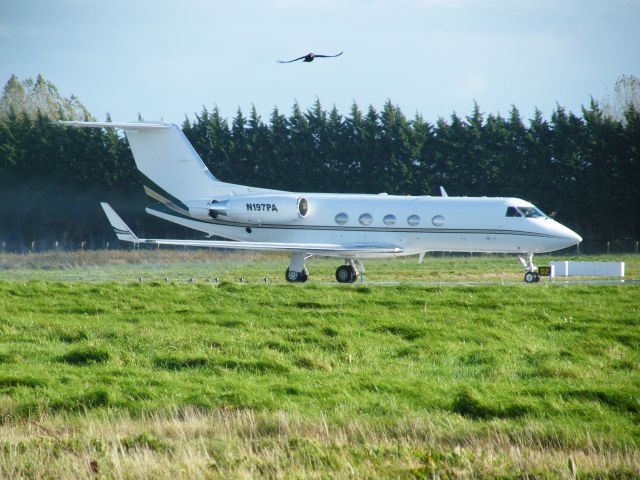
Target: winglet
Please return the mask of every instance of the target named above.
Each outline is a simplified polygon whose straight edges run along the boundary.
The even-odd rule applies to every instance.
[[[105,202],[101,202],[101,205],[111,225],[119,240],[132,242],[134,243],[138,243],[139,239],[113,209],[109,204]]]
[[[443,186],[440,186],[440,190],[442,198],[443,197],[448,197],[448,195]]]

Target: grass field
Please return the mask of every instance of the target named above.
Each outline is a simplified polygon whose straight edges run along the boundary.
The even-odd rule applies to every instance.
[[[638,478],[640,471],[640,285],[483,285],[469,286],[409,285],[328,285],[336,265],[330,261],[310,262],[312,281],[303,285],[286,285],[280,279],[286,259],[280,257],[238,256],[209,257],[197,254],[87,252],[80,255],[1,256],[0,265],[0,478],[63,478],[350,477],[448,478],[452,477],[549,478]],[[521,273],[511,259],[499,257],[429,258],[426,265],[415,265],[415,259],[366,263],[371,280],[520,279]],[[628,275],[637,275],[640,260],[626,256]],[[263,285],[263,276],[281,283]]]

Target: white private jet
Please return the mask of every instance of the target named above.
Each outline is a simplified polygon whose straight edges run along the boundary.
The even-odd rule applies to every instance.
[[[107,203],[101,204],[119,240],[136,243],[283,252],[291,252],[291,259],[285,275],[287,282],[305,282],[309,276],[304,261],[313,255],[342,258],[345,263],[336,269],[336,280],[341,283],[352,283],[364,272],[363,259],[418,255],[421,263],[427,251],[468,252],[497,252],[518,254],[526,273],[525,282],[536,282],[540,279],[532,259],[534,254],[566,248],[582,241],[581,237],[568,228],[548,217],[529,202],[515,198],[485,197],[449,197],[441,186],[442,197],[375,194],[335,194],[290,192],[257,188],[220,181],[210,172],[177,125],[163,122],[134,122],[130,123],[59,121],[63,125],[79,127],[116,128],[124,130],[138,169],[146,176],[145,192],[160,203],[159,207],[146,209],[147,213],[171,222],[204,232],[208,237],[217,236],[233,241],[161,239],[139,239]]]

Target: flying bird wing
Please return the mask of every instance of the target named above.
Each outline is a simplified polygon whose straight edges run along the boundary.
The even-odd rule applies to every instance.
[[[289,63],[304,59],[305,57],[306,59],[307,55],[303,55],[303,56],[290,60],[287,61],[277,60],[277,62],[282,63]]]
[[[344,53],[342,52],[339,53],[334,55],[326,55],[316,54],[315,57],[318,58],[331,58],[340,56]]]

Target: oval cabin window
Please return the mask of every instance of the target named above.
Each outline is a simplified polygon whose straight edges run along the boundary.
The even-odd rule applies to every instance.
[[[298,200],[298,210],[299,214],[301,217],[305,217],[307,215],[308,211],[308,202],[306,198],[302,197],[301,196]]]
[[[371,224],[373,219],[371,215],[367,213],[365,213],[359,216],[359,222],[363,225],[367,226]]]
[[[445,218],[441,215],[437,215],[433,217],[432,220],[433,225],[438,226],[438,227],[444,225],[445,222]]]
[[[396,217],[390,213],[383,218],[383,223],[384,221],[385,225],[394,225],[396,222]]]
[[[335,222],[340,225],[343,225],[347,223],[349,219],[348,215],[345,213],[338,213],[335,218]]]
[[[420,217],[417,215],[412,215],[408,217],[407,222],[409,225],[413,226],[417,226],[420,222]]]

